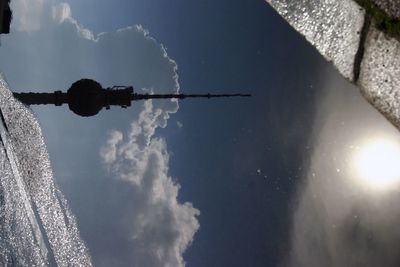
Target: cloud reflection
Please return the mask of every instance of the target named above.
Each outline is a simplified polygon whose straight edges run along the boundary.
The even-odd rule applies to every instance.
[[[354,167],[355,163],[354,157],[367,139],[378,137],[396,141],[400,140],[400,134],[388,122],[362,99],[357,89],[338,77],[331,75],[327,80],[326,93],[321,100],[315,124],[313,137],[314,143],[313,152],[305,181],[298,192],[298,196],[295,200],[296,206],[293,215],[291,234],[291,246],[290,255],[284,265],[300,267],[327,266],[400,266],[400,233],[397,229],[400,221],[400,210],[397,204],[400,200],[399,188],[394,187],[384,193],[375,191],[360,182]]]
[[[155,137],[157,128],[166,127],[169,116],[179,110],[177,101],[138,102],[128,110],[112,109],[100,119],[85,120],[71,117],[60,108],[49,112],[49,108],[34,107],[40,118],[57,179],[63,184],[72,208],[76,215],[83,239],[87,242],[95,266],[185,266],[183,255],[200,226],[197,218],[199,211],[189,202],[182,203],[177,199],[180,187],[176,179],[169,176],[169,155],[165,139]],[[166,50],[140,25],[123,28],[115,32],[103,33],[95,36],[90,30],[84,28],[72,16],[70,6],[58,0],[14,0],[14,31],[3,39],[0,54],[2,68],[12,88],[23,90],[49,90],[68,88],[72,82],[84,78],[95,79],[106,87],[114,85],[134,85],[139,92],[143,89],[160,93],[175,93],[179,91],[177,65],[167,54]],[[104,172],[97,152],[103,141],[101,155],[110,172]],[[106,140],[105,134],[109,129],[115,129]],[[131,122],[131,129],[127,132],[124,127]]]

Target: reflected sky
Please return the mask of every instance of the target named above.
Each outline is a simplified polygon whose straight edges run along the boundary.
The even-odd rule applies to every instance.
[[[67,89],[78,78],[96,78],[106,87],[115,83],[133,85],[138,89],[168,92],[179,89],[185,93],[248,92],[254,94],[251,99],[208,101],[187,100],[177,103],[163,102],[140,103],[127,110],[111,109],[89,119],[78,118],[65,107],[33,107],[42,127],[55,175],[76,217],[83,240],[87,243],[95,266],[162,266],[166,264],[194,266],[397,266],[399,237],[393,230],[400,219],[395,205],[398,195],[396,183],[378,189],[366,181],[359,169],[360,153],[376,140],[399,144],[399,133],[362,98],[357,89],[342,78],[318,53],[263,1],[140,1],[81,1],[69,0],[72,23],[66,6],[52,6],[56,2],[46,1],[45,9],[41,9],[39,0],[30,10],[43,19],[27,24],[14,24],[14,28],[29,27],[2,39],[0,67],[11,87],[18,91]],[[90,41],[90,32],[94,36],[102,32],[110,32],[94,42]],[[76,23],[89,30],[76,33]],[[121,28],[135,24],[144,25],[117,32]],[[145,28],[156,41],[146,38]],[[14,0],[22,6],[30,4]],[[383,152],[380,159],[385,159],[387,153]]]
[[[315,144],[303,185],[298,189],[297,206],[294,212],[291,238],[292,250],[288,261],[290,266],[361,266],[374,266],[378,265],[397,266],[399,261],[396,251],[398,247],[399,240],[395,230],[399,215],[395,204],[399,195],[397,167],[399,138],[397,130],[381,117],[377,112],[367,105],[354,88],[345,85],[339,90],[337,78],[330,76],[326,81],[327,93],[320,103],[319,114],[316,121],[317,129],[313,136]]]

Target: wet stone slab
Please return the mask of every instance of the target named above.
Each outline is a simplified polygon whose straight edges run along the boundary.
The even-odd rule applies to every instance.
[[[342,0],[338,1],[332,0],[267,0],[267,2],[299,32],[329,61],[331,61],[343,76],[352,81],[354,75],[353,70],[354,66],[355,56],[358,50],[360,39],[360,35],[364,21],[364,12],[353,0]]]
[[[302,0],[298,1],[284,0],[265,0],[274,8],[300,33],[306,37],[329,62],[330,60],[343,76],[359,86],[361,92],[368,101],[391,122],[400,130],[400,38],[388,29],[379,26],[383,18],[386,23],[396,22],[389,17],[400,18],[400,0],[343,0],[339,1],[329,0]],[[389,19],[380,11],[374,13],[376,6],[385,11]],[[368,15],[357,2],[368,8]]]
[[[365,44],[365,51],[361,66],[360,78],[359,79],[358,84],[365,98],[372,104],[396,126],[400,129],[400,44],[396,39],[392,38],[381,32],[374,27],[371,27]]]
[[[400,19],[400,1],[398,0],[370,0],[374,3],[380,8],[384,11],[391,17],[393,18]]]
[[[0,74],[0,111],[3,118],[0,122],[0,134],[1,138],[0,149],[0,266],[91,266],[91,259],[85,244],[80,237],[75,217],[69,209],[66,200],[54,181],[49,159],[39,123],[31,110],[14,98],[4,79]]]

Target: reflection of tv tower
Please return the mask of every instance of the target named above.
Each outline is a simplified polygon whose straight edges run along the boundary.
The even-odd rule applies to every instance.
[[[130,106],[132,101],[154,99],[169,99],[200,98],[229,97],[241,96],[243,97],[251,95],[249,94],[165,94],[140,94],[134,93],[132,86],[115,86],[111,88],[104,89],[98,82],[90,79],[82,79],[72,84],[66,93],[60,91],[56,91],[53,93],[35,93],[31,92],[27,93],[14,93],[14,96],[27,105],[52,104],[59,106],[65,103],[69,105],[70,110],[71,110],[78,115],[86,117],[96,115],[104,106],[107,110],[113,105],[117,105],[123,108]]]

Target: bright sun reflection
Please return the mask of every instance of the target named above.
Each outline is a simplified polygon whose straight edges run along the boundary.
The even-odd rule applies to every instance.
[[[368,144],[359,151],[356,161],[356,167],[359,175],[363,182],[367,183],[368,186],[379,189],[386,189],[400,180],[400,146],[387,140],[377,140]]]

